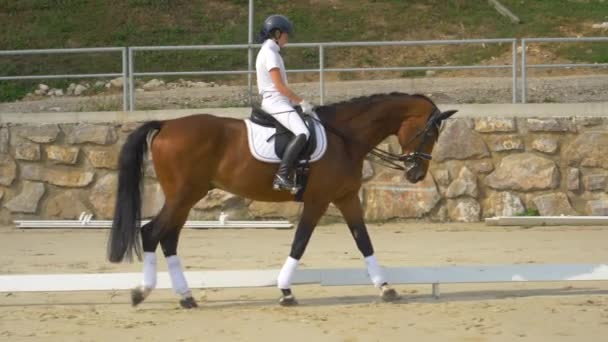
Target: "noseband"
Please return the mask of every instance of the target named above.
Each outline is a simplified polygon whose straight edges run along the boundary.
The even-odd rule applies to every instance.
[[[415,151],[405,154],[396,154],[374,147],[370,153],[387,163],[385,166],[398,170],[407,171],[419,165],[423,160],[432,161],[432,155],[420,151],[425,144],[427,139],[428,139],[430,130],[434,127],[439,130],[440,126],[440,121],[439,117],[442,112],[436,107],[427,122],[424,129],[420,131],[414,136],[403,146],[404,148],[410,145],[414,140],[422,135],[422,138]],[[402,162],[407,165],[404,167],[395,162]],[[408,168],[407,164],[411,164]],[[438,135],[434,138],[437,139]]]

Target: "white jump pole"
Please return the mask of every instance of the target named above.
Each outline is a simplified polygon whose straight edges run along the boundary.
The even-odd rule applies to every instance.
[[[13,220],[17,227],[23,229],[44,228],[48,229],[55,228],[89,228],[93,229],[104,228],[110,228],[113,222],[109,220],[92,220],[92,215],[82,212],[78,220]],[[227,220],[228,215],[222,213],[217,221],[187,221],[184,226],[187,228],[204,229],[219,228],[263,228],[286,229],[292,228],[293,224],[285,220],[267,220],[245,221]],[[146,224],[150,220],[142,220],[141,225]]]
[[[394,285],[401,284],[431,284],[434,297],[439,297],[439,284],[472,283],[546,282],[579,281],[608,281],[608,264],[518,264],[516,265],[484,265],[425,267],[393,267],[384,269],[389,283]],[[0,292],[29,292],[123,290],[130,289],[141,280],[141,273],[104,273],[100,274],[49,274],[27,275],[0,275]],[[265,270],[197,271],[184,272],[191,288],[232,288],[276,286],[276,280],[279,269]],[[302,269],[295,273],[294,284],[317,284],[323,286],[340,286],[371,285],[366,269]],[[170,279],[166,272],[158,272],[158,289],[171,289]]]

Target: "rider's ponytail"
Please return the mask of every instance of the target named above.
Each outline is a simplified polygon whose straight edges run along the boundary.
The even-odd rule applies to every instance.
[[[277,32],[281,32],[281,30],[277,29],[273,29],[269,32],[264,28],[260,30],[260,31],[258,39],[259,43],[263,43],[268,39],[278,39],[277,34]]]
[[[267,39],[271,38],[270,32],[266,31],[264,28],[260,30],[259,36],[258,41],[259,39],[259,43],[264,43]]]

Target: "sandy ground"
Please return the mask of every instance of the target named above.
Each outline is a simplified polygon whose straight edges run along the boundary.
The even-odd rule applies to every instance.
[[[301,303],[298,307],[284,308],[277,305],[279,292],[274,288],[193,290],[201,308],[193,310],[180,309],[175,295],[169,290],[157,290],[138,308],[130,307],[128,291],[64,293],[0,293],[0,340],[13,341],[369,341],[604,341],[608,332],[608,283],[596,282],[567,283],[443,285],[441,299],[432,299],[430,286],[395,285],[403,299],[396,303],[381,303],[373,286],[344,287],[296,286],[293,291]],[[598,263],[608,261],[608,229],[599,227],[564,227],[524,228],[487,227],[482,224],[391,224],[369,226],[379,260],[386,266],[403,266],[534,263]],[[0,227],[0,274],[140,271],[140,263],[113,265],[104,260],[107,231],[37,230],[20,231],[11,227]],[[188,270],[279,268],[289,249],[294,230],[187,230],[183,232],[179,251]],[[344,224],[317,227],[303,261],[303,268],[363,267],[363,262]],[[160,271],[166,271],[165,263],[160,260]]]

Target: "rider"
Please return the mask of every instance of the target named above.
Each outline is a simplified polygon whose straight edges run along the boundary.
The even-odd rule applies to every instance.
[[[295,94],[288,86],[284,63],[279,51],[288,41],[289,36],[293,31],[293,26],[289,19],[282,15],[271,15],[265,21],[260,34],[260,40],[263,44],[256,58],[256,69],[258,90],[262,98],[261,108],[268,113],[294,134],[286,148],[273,182],[273,189],[278,190],[293,190],[297,186],[289,178],[292,168],[309,137],[310,133],[299,114],[294,110],[293,105],[299,105],[304,113],[313,114],[313,106],[307,101]]]

